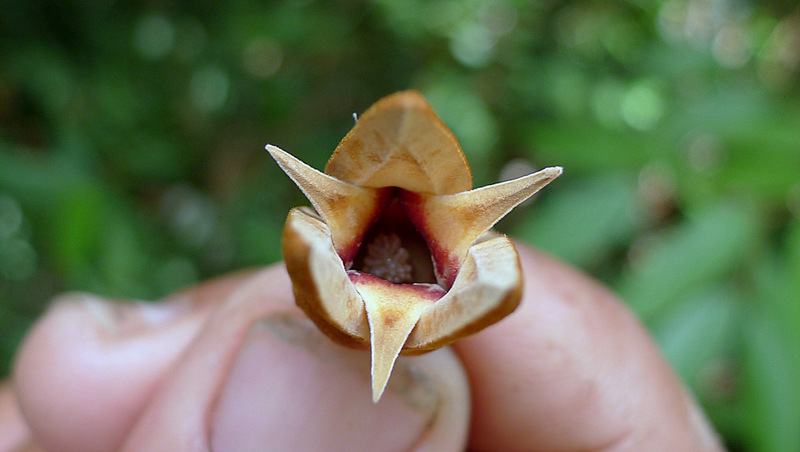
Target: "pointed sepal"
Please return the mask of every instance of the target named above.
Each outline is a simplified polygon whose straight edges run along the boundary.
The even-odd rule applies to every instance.
[[[377,219],[380,212],[389,200],[390,190],[360,187],[339,180],[315,169],[275,146],[267,145],[266,149],[282,169],[301,190],[331,230],[332,239],[337,252],[345,264],[349,264],[355,256],[362,239],[370,225]]]
[[[368,274],[354,273],[351,277],[363,299],[369,324],[372,370],[372,383],[373,401],[377,402],[381,397],[387,384],[395,363],[409,335],[416,325],[422,313],[432,306],[445,293],[439,287],[431,285],[393,285]]]
[[[410,219],[426,240],[431,250],[438,281],[446,287],[451,286],[467,253],[468,249],[478,237],[489,229],[515,207],[543,188],[562,173],[562,167],[551,167],[523,177],[451,195],[436,195],[408,192],[403,192],[403,202]]]

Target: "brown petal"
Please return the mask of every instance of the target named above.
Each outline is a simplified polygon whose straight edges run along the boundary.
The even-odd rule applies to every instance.
[[[370,328],[371,366],[373,399],[376,403],[380,398],[386,386],[395,362],[401,351],[409,334],[416,325],[422,313],[445,293],[438,286],[422,285],[395,285],[367,274],[350,275],[362,297],[367,313]]]
[[[468,255],[453,285],[446,294],[421,315],[416,328],[412,332],[404,346],[404,354],[422,353],[445,346],[460,338],[473,334],[495,323],[513,311],[519,304],[522,293],[522,280],[519,258],[513,243],[506,237],[488,231],[468,251]]]
[[[370,107],[358,120],[356,124],[341,142],[327,164],[325,173],[352,184],[364,187],[386,187],[393,186],[420,193],[451,194],[472,189],[471,172],[459,144],[449,129],[444,125],[424,98],[416,91],[411,90],[393,94],[383,98]]]
[[[284,228],[283,241],[283,254],[288,272],[291,278],[296,303],[323,332],[339,343],[353,347],[365,347],[369,345],[369,328],[363,300],[348,277],[347,273],[333,246],[330,228],[308,208],[295,208],[290,211]]]

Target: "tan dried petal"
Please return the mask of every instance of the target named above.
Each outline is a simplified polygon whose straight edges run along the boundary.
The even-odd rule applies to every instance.
[[[369,225],[377,219],[377,214],[385,206],[389,192],[384,189],[366,188],[355,186],[318,171],[277,147],[269,145],[266,148],[282,169],[300,188],[331,229],[334,246],[344,262],[349,263],[353,258]]]
[[[410,90],[387,96],[377,102],[361,115],[353,128],[339,144],[326,166],[325,173],[349,183],[363,187],[397,187],[419,193],[450,194],[472,189],[472,178],[469,166],[457,141],[450,130],[444,125],[424,98],[416,91]]]
[[[487,231],[515,207],[543,188],[562,173],[561,167],[552,167],[512,180],[451,195],[434,195],[405,192],[403,202],[409,205],[408,210],[414,212],[410,219],[432,247],[431,251],[433,255],[437,278],[442,285],[449,287],[455,278],[468,249],[480,235]]]

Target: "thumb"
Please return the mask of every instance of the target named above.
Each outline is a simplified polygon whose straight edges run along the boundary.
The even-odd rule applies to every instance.
[[[376,405],[371,400],[368,353],[344,348],[331,342],[293,305],[289,281],[282,267],[273,267],[242,284],[211,317],[161,386],[127,438],[125,450],[410,450],[462,450],[465,446],[469,416],[468,386],[463,370],[452,352],[446,349],[428,355],[401,359],[384,398]]]

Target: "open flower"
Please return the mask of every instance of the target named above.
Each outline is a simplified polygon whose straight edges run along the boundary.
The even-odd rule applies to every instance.
[[[315,210],[299,206],[289,213],[283,233],[283,254],[298,306],[333,340],[351,346],[371,348],[373,400],[380,399],[398,354],[417,354],[434,350],[495,323],[513,311],[521,300],[522,282],[518,255],[510,239],[489,230],[499,219],[561,174],[561,167],[547,168],[524,177],[472,190],[470,168],[456,139],[417,91],[405,91],[382,98],[366,111],[337,147],[322,174],[275,146],[266,146],[271,155],[310,200]]]

